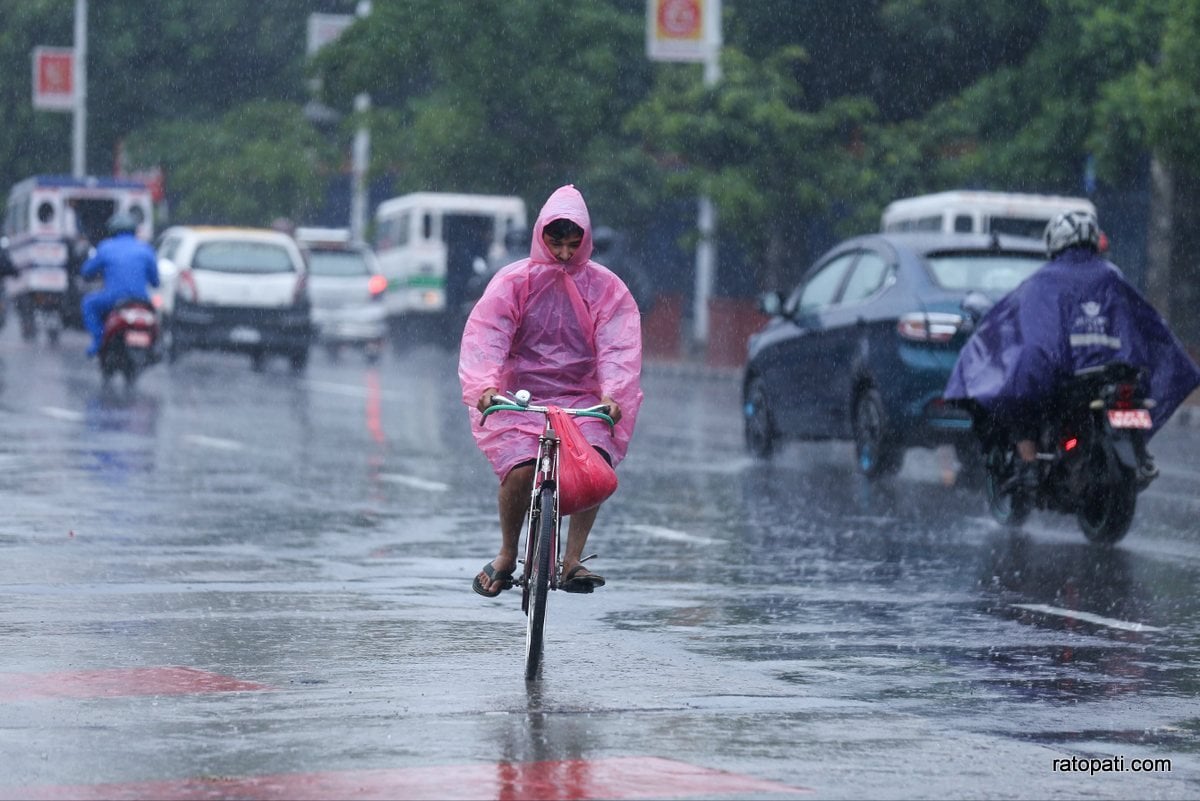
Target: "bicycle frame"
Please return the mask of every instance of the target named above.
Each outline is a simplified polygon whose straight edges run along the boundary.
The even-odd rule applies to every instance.
[[[492,396],[493,404],[483,412],[484,420],[490,414],[501,411],[511,411],[541,413],[545,416],[545,425],[539,439],[527,519],[525,551],[522,574],[514,583],[522,587],[522,610],[527,615],[526,680],[533,680],[540,662],[547,596],[550,590],[558,590],[561,570],[560,549],[560,533],[561,521],[558,488],[560,438],[553,429],[549,414],[551,407],[529,404],[529,392],[523,390],[515,393],[512,399],[499,395]],[[568,415],[597,417],[614,426],[606,404],[582,409],[563,409]],[[546,514],[551,517],[547,526]],[[551,509],[543,508],[549,502]]]

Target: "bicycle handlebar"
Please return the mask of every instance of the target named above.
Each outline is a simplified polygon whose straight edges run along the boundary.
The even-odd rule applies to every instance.
[[[550,407],[532,404],[527,402],[523,404],[501,395],[492,395],[493,403],[483,411],[481,423],[491,414],[502,411],[534,412],[544,414],[550,412]],[[590,407],[575,409],[562,409],[562,411],[573,416],[586,417],[592,417],[606,422],[611,429],[615,427],[615,423],[607,412],[611,409],[607,404],[598,404]]]

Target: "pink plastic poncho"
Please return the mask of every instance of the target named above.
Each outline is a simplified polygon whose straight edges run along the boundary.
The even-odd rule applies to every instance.
[[[576,418],[587,440],[610,455],[615,466],[625,456],[643,397],[640,386],[641,334],[639,310],[624,282],[607,268],[589,259],[593,249],[590,217],[582,195],[571,184],[557,189],[545,203],[532,230],[531,257],[505,266],[492,279],[467,319],[460,348],[459,375],[476,442],[501,480],[516,464],[536,457],[538,437],[544,426],[544,416],[524,413],[496,413],[482,426],[476,404],[488,386],[506,391],[529,390],[534,404],[576,408],[598,404],[604,394],[610,396],[621,406],[622,418],[613,432],[599,419]],[[542,242],[542,230],[551,221],[566,218],[584,229],[582,244],[567,263],[559,262]],[[564,283],[572,281],[578,292],[574,299]]]

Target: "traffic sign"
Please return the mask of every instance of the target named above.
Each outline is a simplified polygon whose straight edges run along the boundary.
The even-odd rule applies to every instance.
[[[75,102],[74,57],[74,48],[48,47],[39,46],[33,49],[33,107],[40,110],[63,111],[73,111]]]

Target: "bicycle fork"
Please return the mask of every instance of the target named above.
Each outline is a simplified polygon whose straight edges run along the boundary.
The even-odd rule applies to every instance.
[[[552,556],[549,586],[551,590],[558,590],[561,565],[559,560],[560,524],[557,487],[559,438],[552,428],[548,428],[540,435],[536,470],[534,476],[527,519],[525,549],[525,558],[519,560],[524,567],[519,578],[513,583],[522,587],[522,610],[528,612],[529,580],[535,554],[535,548],[543,514],[552,514],[555,520],[548,545]],[[553,489],[553,509],[541,509],[542,490],[548,483]]]

